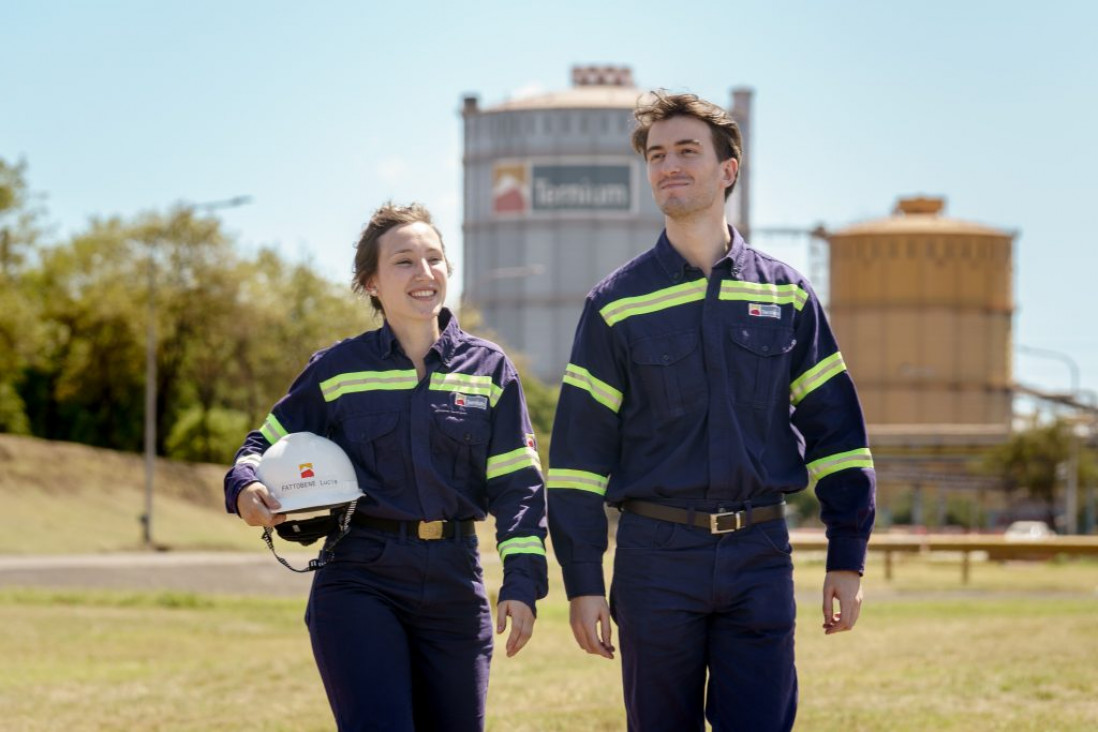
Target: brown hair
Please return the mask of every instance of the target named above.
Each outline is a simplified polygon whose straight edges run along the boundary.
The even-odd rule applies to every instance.
[[[352,275],[352,290],[359,295],[366,293],[366,283],[378,272],[379,250],[379,240],[386,233],[395,228],[414,223],[423,223],[429,225],[437,235],[445,253],[442,234],[434,224],[430,212],[423,204],[416,202],[406,205],[393,204],[390,200],[374,212],[361,234],[357,243]],[[370,295],[369,300],[375,311],[384,314],[382,304],[376,296]],[[447,274],[452,274],[453,266],[447,257]]]
[[[742,138],[738,125],[721,107],[701,99],[695,94],[671,94],[662,89],[651,92],[653,99],[639,103],[633,114],[637,124],[632,134],[631,141],[633,149],[640,155],[645,156],[649,131],[654,123],[678,116],[692,117],[706,123],[710,129],[713,143],[719,161],[723,162],[731,158],[740,164],[742,152]],[[735,185],[736,180],[725,189],[725,200],[730,196]]]

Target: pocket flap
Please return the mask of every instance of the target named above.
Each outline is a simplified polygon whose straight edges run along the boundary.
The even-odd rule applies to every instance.
[[[458,442],[466,444],[485,444],[489,441],[491,434],[491,425],[486,419],[478,419],[464,414],[460,415],[447,412],[437,412],[434,416],[436,425],[443,434]]]
[[[664,366],[676,363],[698,348],[699,338],[697,331],[684,331],[667,335],[640,339],[632,343],[630,347],[632,359],[636,364]]]
[[[731,339],[738,345],[759,356],[778,356],[790,352],[796,344],[796,340],[793,329],[787,328],[778,328],[742,325],[735,325],[730,332]]]
[[[355,440],[363,442],[370,442],[394,430],[397,425],[399,418],[399,412],[384,412],[386,413],[362,414],[347,418],[344,422],[344,432]]]

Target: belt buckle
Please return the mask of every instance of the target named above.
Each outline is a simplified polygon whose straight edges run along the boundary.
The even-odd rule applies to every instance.
[[[420,521],[417,527],[417,535],[419,539],[426,540],[438,540],[443,538],[444,532],[445,521],[440,520],[436,521]]]
[[[732,533],[744,528],[745,511],[733,511],[711,514],[709,517],[710,531],[711,534],[721,534]],[[729,528],[722,528],[722,519],[732,518],[732,526]]]

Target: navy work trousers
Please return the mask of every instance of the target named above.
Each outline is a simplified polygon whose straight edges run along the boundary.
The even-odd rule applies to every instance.
[[[417,730],[475,731],[483,729],[492,645],[492,622],[474,535],[431,541],[354,526],[335,548],[335,559],[315,573],[306,615],[314,655],[339,730],[390,730],[406,732]]]
[[[753,732],[783,731],[792,729],[797,707],[797,681],[794,663],[795,600],[793,590],[791,548],[785,521],[764,522],[733,533],[714,536],[704,529],[623,513],[620,517],[610,599],[612,615],[618,626],[628,727],[631,732],[704,731],[706,718],[715,732],[742,730]]]

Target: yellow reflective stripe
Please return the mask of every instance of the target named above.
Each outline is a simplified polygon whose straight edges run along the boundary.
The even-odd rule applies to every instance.
[[[273,414],[269,414],[265,421],[263,426],[259,430],[266,440],[272,444],[277,443],[279,439],[288,433]]]
[[[550,467],[547,482],[547,489],[571,489],[591,492],[602,496],[606,493],[608,482],[608,476],[602,476],[591,472],[571,469],[557,469]]]
[[[652,292],[648,294],[620,299],[612,302],[600,309],[600,313],[606,323],[612,326],[632,316],[655,312],[704,299],[708,282],[705,278]]]
[[[491,479],[512,473],[527,467],[541,468],[540,458],[535,449],[524,446],[509,452],[489,457],[487,463],[486,478]]]
[[[807,468],[811,478],[816,481],[839,471],[850,468],[873,468],[873,461],[869,448],[859,448],[853,450],[824,457],[807,464]]]
[[[502,394],[502,389],[494,384],[490,376],[484,375],[475,375],[459,373],[436,373],[432,374],[429,386],[429,390],[459,392],[472,395],[480,395],[488,397],[491,406],[496,406]]]
[[[587,392],[599,403],[616,413],[620,410],[623,398],[623,393],[590,374],[588,370],[570,363],[566,367],[562,381]]]
[[[748,301],[777,304],[793,304],[798,311],[802,310],[808,299],[807,292],[796,284],[774,284],[727,280],[721,282],[719,298],[723,300],[734,301]]]
[[[836,353],[824,359],[803,374],[791,384],[791,401],[794,406],[798,404],[809,394],[835,376],[847,370],[845,363],[840,352]]]
[[[501,560],[506,560],[507,556],[522,554],[531,554],[535,555],[546,556],[546,551],[543,543],[540,537],[517,537],[500,542],[497,546],[498,553]]]
[[[360,392],[379,390],[397,390],[414,389],[418,382],[417,373],[413,370],[367,371],[338,374],[320,383],[320,387],[325,401],[331,402],[346,394]]]

